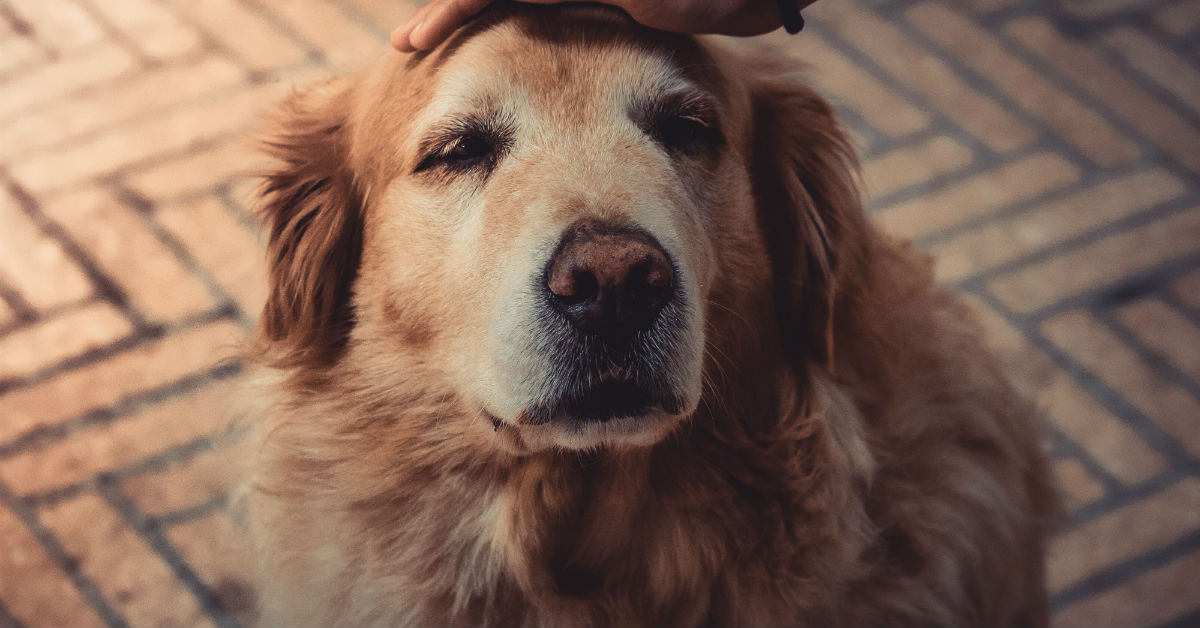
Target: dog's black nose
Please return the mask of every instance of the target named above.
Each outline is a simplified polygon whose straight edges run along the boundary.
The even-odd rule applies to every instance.
[[[580,331],[612,337],[624,337],[650,326],[675,292],[675,274],[669,257],[655,238],[641,230],[592,219],[584,219],[572,224],[566,231],[548,267],[545,281],[552,306],[560,312]]]

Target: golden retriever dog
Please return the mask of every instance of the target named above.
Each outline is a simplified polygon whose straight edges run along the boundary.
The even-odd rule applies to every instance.
[[[476,19],[429,54],[390,54],[366,74],[301,91],[285,103],[268,145],[279,164],[266,175],[260,207],[267,228],[270,290],[253,359],[253,476],[245,497],[246,521],[258,555],[261,608],[267,625],[720,626],[1032,626],[1046,623],[1042,549],[1054,501],[1032,413],[998,372],[965,305],[932,283],[930,263],[869,225],[856,190],[855,159],[832,111],[787,60],[751,42],[672,35],[641,28],[618,11],[595,7],[500,7]]]

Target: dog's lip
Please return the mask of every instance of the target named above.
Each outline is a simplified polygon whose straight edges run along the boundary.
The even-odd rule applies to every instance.
[[[625,419],[635,420],[657,412],[676,413],[678,404],[667,395],[655,392],[653,388],[641,384],[629,377],[602,377],[600,381],[579,394],[562,398],[552,403],[539,406],[521,413],[516,422],[533,425],[546,424],[556,420],[578,424],[601,423]]]

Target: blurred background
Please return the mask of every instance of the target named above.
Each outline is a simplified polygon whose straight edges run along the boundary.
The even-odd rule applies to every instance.
[[[242,370],[235,357],[264,296],[260,238],[250,217],[252,183],[240,174],[256,162],[247,139],[264,109],[294,86],[350,70],[387,51],[386,34],[417,8],[401,0],[0,0],[0,626],[241,626],[254,622],[254,600],[237,534],[224,509],[232,480],[220,431],[225,403]],[[1039,403],[1068,511],[1057,530],[1047,568],[1058,626],[1200,626],[1200,97],[1200,0],[822,0],[808,11],[804,34],[768,36],[812,68],[813,81],[839,108],[861,151],[871,210],[881,225],[938,256],[937,273],[975,305],[1018,386]]]

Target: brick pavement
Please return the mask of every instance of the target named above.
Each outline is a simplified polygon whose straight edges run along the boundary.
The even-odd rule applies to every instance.
[[[387,31],[415,8],[396,0],[0,0],[0,625],[242,625],[255,619],[237,536],[224,510],[230,484],[221,409],[240,372],[235,351],[262,299],[259,239],[249,219],[246,138],[260,110],[293,85],[349,69],[382,50]],[[872,210],[884,226],[938,255],[937,273],[975,304],[1019,386],[1040,404],[1069,511],[1054,540],[1048,568],[1058,626],[1192,626],[1200,616],[1200,0],[825,0],[806,13],[810,27],[801,37],[770,36],[816,66],[815,81],[837,104],[861,148]]]

